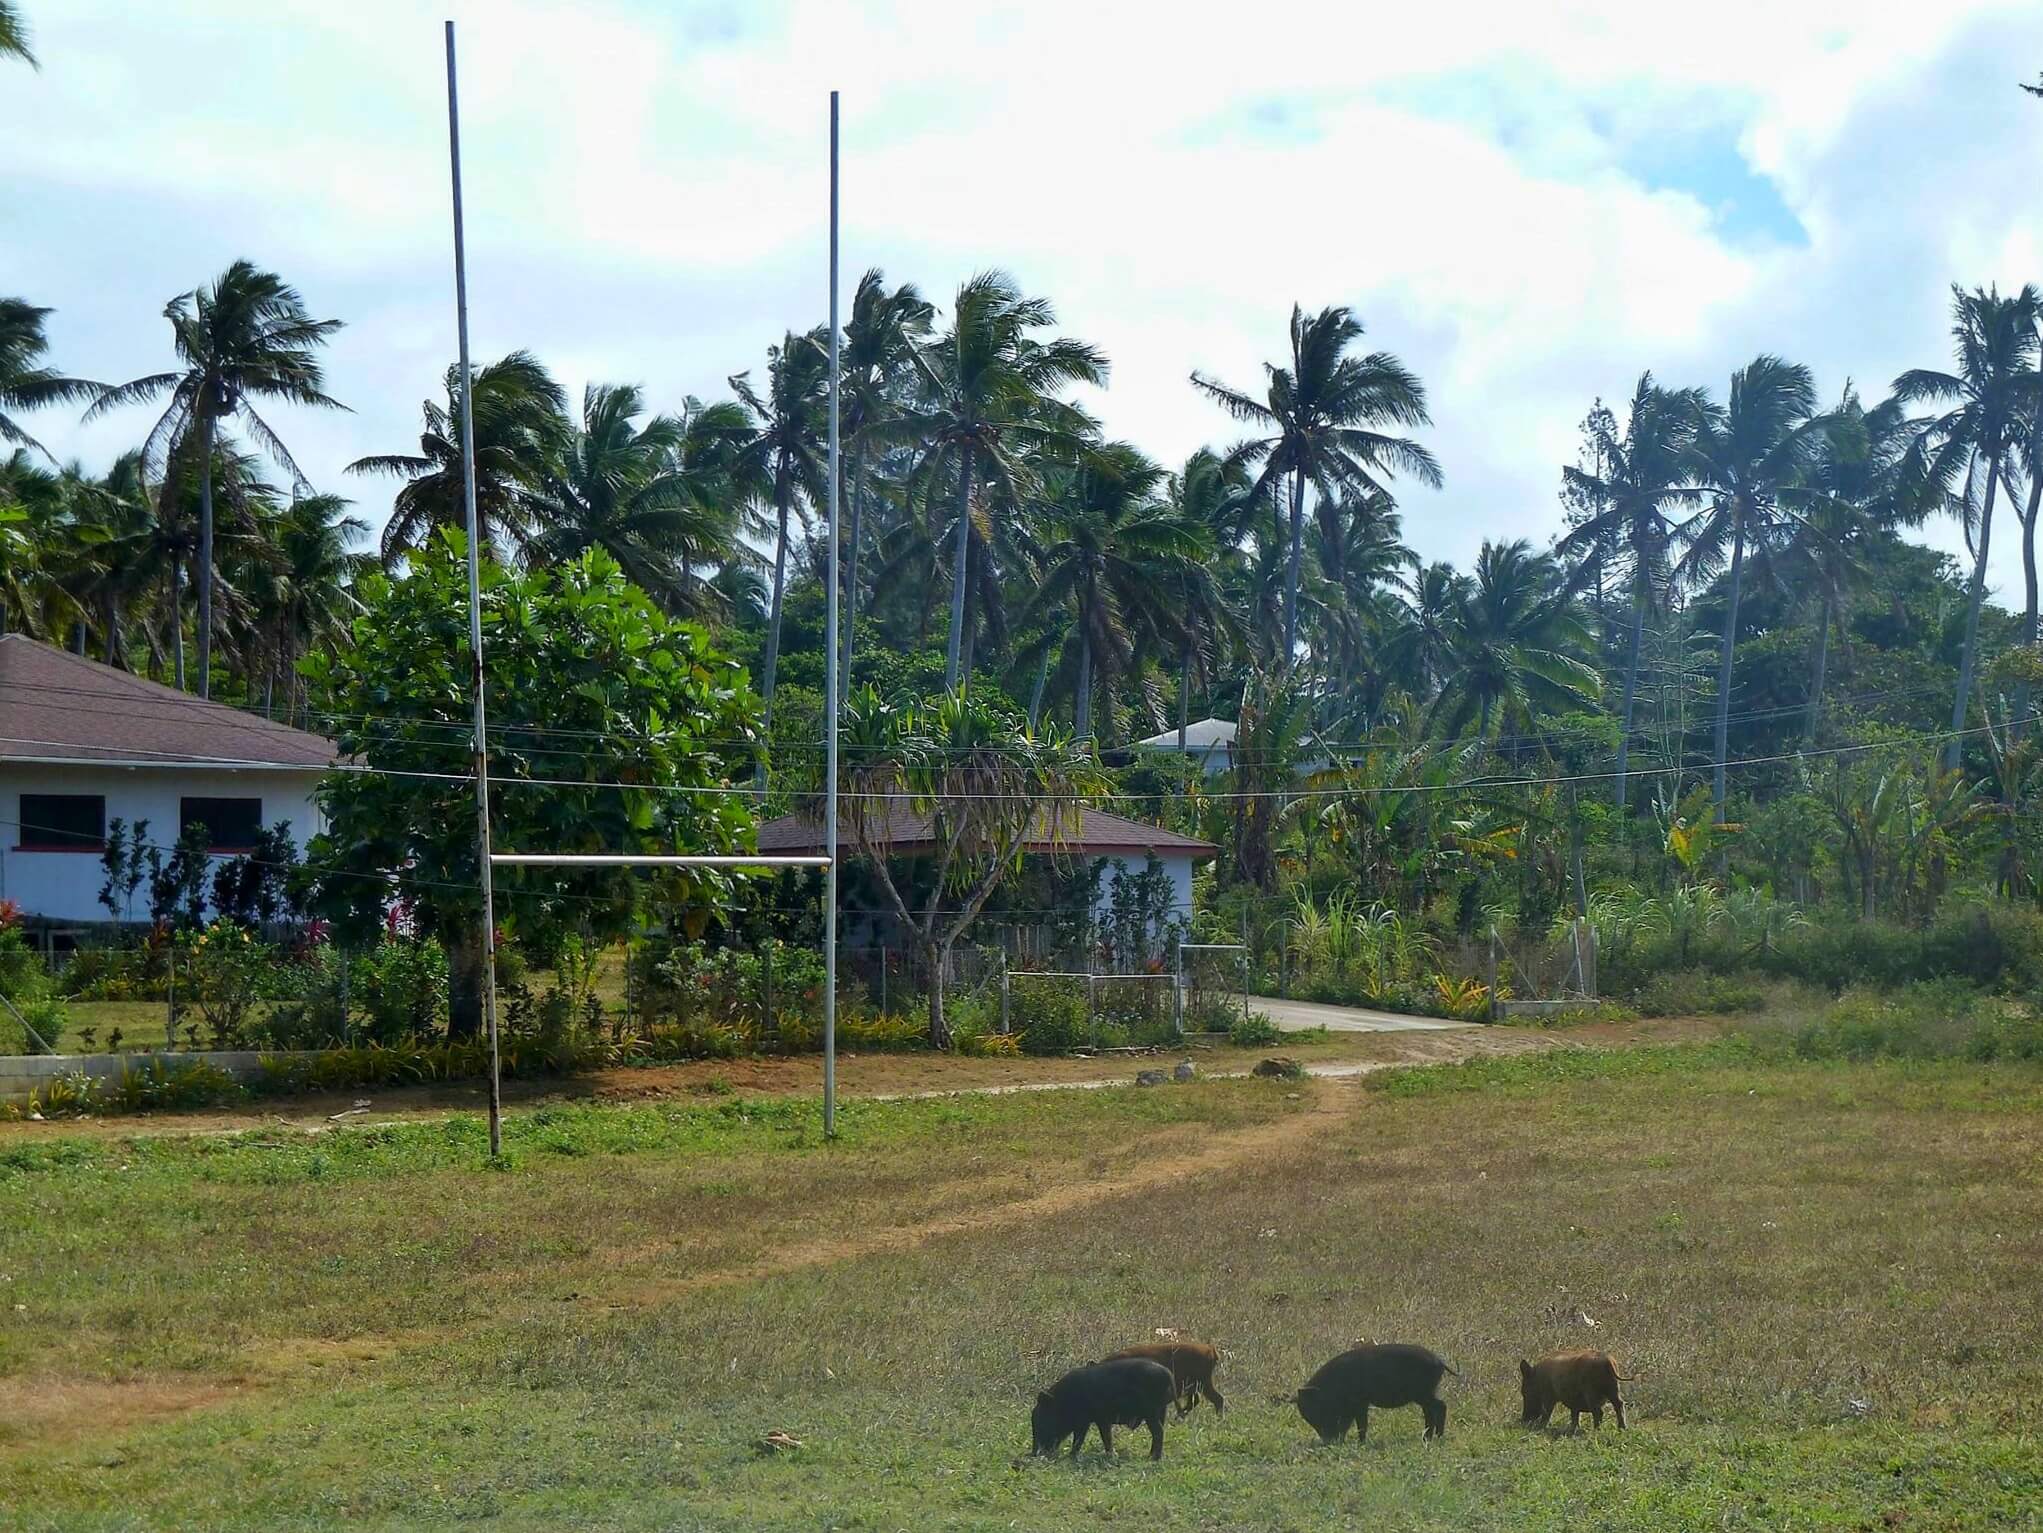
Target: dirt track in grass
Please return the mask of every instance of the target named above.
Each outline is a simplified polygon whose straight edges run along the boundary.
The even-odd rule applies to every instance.
[[[1675,1018],[1544,1030],[1509,1027],[1479,1027],[1437,1032],[1339,1034],[1321,1044],[1287,1038],[1266,1051],[1219,1047],[1189,1051],[1204,1075],[1244,1072],[1266,1053],[1292,1056],[1314,1070],[1427,1064],[1572,1046],[1620,1046],[1688,1041],[1715,1033],[1720,1025],[1710,1019]],[[230,1109],[101,1118],[0,1122],[0,1145],[33,1138],[228,1132],[285,1126],[320,1132],[332,1124],[427,1120],[486,1110],[487,1096],[479,1081],[320,1093]],[[817,1096],[823,1087],[820,1056],[795,1056],[693,1061],[670,1065],[608,1068],[583,1075],[504,1082],[504,1103],[512,1110],[565,1102],[647,1102],[665,1099],[702,1100],[726,1096]],[[1178,1055],[1057,1058],[969,1058],[920,1053],[843,1054],[839,1060],[838,1090],[845,1098],[882,1098],[962,1092],[1130,1083],[1137,1070],[1171,1062]]]

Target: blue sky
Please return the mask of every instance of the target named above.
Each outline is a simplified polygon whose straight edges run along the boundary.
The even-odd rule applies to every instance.
[[[1110,429],[1168,462],[1234,431],[1185,381],[1194,367],[1249,385],[1281,344],[1290,304],[1347,304],[1428,382],[1446,488],[1406,496],[1407,533],[1425,555],[1467,560],[1484,537],[1549,534],[1559,472],[1593,397],[1623,398],[1640,372],[1715,387],[1762,349],[1809,362],[1829,397],[1850,377],[1875,394],[1902,368],[1945,361],[1949,285],[2043,281],[2043,105],[2013,88],[2043,68],[2043,7],[1962,0],[1942,7],[1724,0],[1707,17],[1639,4],[1360,6],[1173,7],[1169,27],[1135,4],[675,4],[641,0],[463,0],[461,22],[475,346],[482,358],[530,346],[568,383],[637,381],[659,402],[718,393],[782,334],[823,318],[826,90],[845,90],[847,281],[873,263],[942,301],[973,270],[1003,265],[1113,359],[1110,386],[1089,402]],[[44,69],[8,71],[0,290],[52,306],[56,361],[82,375],[122,379],[169,365],[162,304],[244,254],[287,275],[317,311],[349,321],[330,354],[331,387],[354,413],[277,420],[314,479],[380,522],[390,488],[340,474],[352,457],[404,448],[453,348],[439,21],[447,9],[405,0],[159,0],[24,0]],[[100,465],[146,429],[141,411],[83,428],[51,411],[32,423],[52,448]]]

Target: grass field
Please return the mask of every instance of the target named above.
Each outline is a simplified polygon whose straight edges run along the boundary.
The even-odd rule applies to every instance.
[[[1523,1055],[1337,1083],[1215,1082],[1157,1091],[1064,1092],[850,1106],[841,1145],[822,1145],[813,1104],[795,1100],[552,1106],[511,1118],[508,1165],[488,1168],[473,1118],[315,1135],[0,1140],[0,1523],[25,1528],[235,1527],[970,1528],[1994,1528],[2043,1526],[2043,1232],[2043,1070],[2031,1065],[1769,1065],[1736,1043]],[[1167,1324],[1219,1342],[1229,1413],[1171,1426],[1162,1465],[1147,1462],[1145,1433],[1121,1434],[1117,1459],[1019,1463],[1032,1391],[1062,1369]],[[1425,1341],[1455,1362],[1447,1441],[1422,1445],[1416,1411],[1378,1414],[1368,1445],[1321,1449],[1281,1396],[1355,1336]],[[1606,1345],[1630,1373],[1634,1430],[1566,1439],[1516,1429],[1515,1359],[1564,1345]],[[754,1443],[778,1428],[807,1446],[769,1458]]]

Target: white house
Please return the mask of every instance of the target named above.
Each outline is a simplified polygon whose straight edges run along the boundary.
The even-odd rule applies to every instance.
[[[147,841],[168,851],[191,823],[206,825],[214,854],[223,857],[250,849],[258,830],[284,822],[301,848],[322,826],[312,793],[336,750],[319,736],[189,695],[20,635],[0,637],[0,833],[0,897],[15,902],[27,916],[58,925],[111,920],[98,896],[104,880],[101,856],[110,823],[147,821]]]
[[[1201,762],[1207,776],[1216,776],[1231,769],[1238,725],[1234,722],[1211,717],[1187,724],[1182,752],[1189,758]],[[1173,729],[1132,743],[1135,750],[1176,754],[1180,751],[1178,730]]]
[[[1193,912],[1192,881],[1195,864],[1217,854],[1214,844],[1085,806],[1071,813],[1069,824],[1054,827],[1044,822],[1041,833],[1025,839],[1018,851],[1025,856],[1047,856],[1094,865],[1101,874],[1094,916],[1104,920],[1111,910],[1114,887],[1122,877],[1141,877],[1153,855],[1169,882],[1170,892],[1163,918],[1189,927]],[[757,849],[763,853],[812,855],[825,849],[820,821],[790,814],[760,825]],[[885,841],[897,857],[929,856],[935,848],[927,817],[904,807],[891,807]],[[849,858],[858,855],[858,843],[848,826],[840,829],[840,852]]]

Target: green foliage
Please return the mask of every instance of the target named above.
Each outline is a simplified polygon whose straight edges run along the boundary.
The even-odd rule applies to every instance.
[[[1230,1044],[1245,1048],[1256,1048],[1272,1046],[1284,1038],[1284,1034],[1265,1013],[1251,1011],[1246,1017],[1236,1015],[1226,1030]]]
[[[352,1005],[358,1009],[359,1020],[355,1025],[361,1042],[386,1047],[429,1039],[439,1031],[445,1019],[448,996],[448,965],[446,953],[436,938],[417,939],[392,934],[353,960],[350,987]]]
[[[1631,1003],[1639,1015],[1652,1017],[1722,1015],[1763,1010],[1768,1001],[1767,991],[1753,984],[1703,970],[1691,969],[1659,972],[1632,997]]]
[[[1793,1035],[1795,1053],[1803,1059],[1894,1060],[1968,1059],[1980,1061],[2043,1058],[2043,1019],[2027,1007],[1987,997],[1963,981],[1947,979],[1914,983],[1888,993],[1850,989]]]
[[[186,992],[210,1030],[209,1046],[215,1049],[238,1049],[248,1046],[255,1005],[270,983],[279,957],[274,948],[256,938],[245,926],[221,917],[200,931],[181,933],[178,946],[180,966],[190,978]]]
[[[755,715],[741,672],[715,649],[702,629],[665,618],[604,554],[591,552],[546,568],[513,572],[487,560],[482,575],[492,707],[507,724],[493,733],[490,771],[504,785],[494,797],[498,846],[566,852],[732,852],[750,839],[752,810],[742,797],[717,791],[745,772]],[[438,938],[452,962],[452,1023],[464,1035],[477,1026],[480,962],[473,806],[464,781],[469,713],[466,570],[459,539],[445,538],[411,556],[403,578],[370,575],[357,589],[364,608],[346,648],[306,661],[317,708],[344,722],[335,741],[342,754],[375,770],[333,773],[319,789],[327,826],[307,855],[323,869],[318,904],[357,943],[376,930],[393,895],[425,936]],[[731,880],[695,869],[648,883],[636,870],[517,869],[497,875],[497,917],[512,934],[548,947],[566,918],[601,941],[625,934],[649,893],[668,917],[698,924],[729,903]],[[519,787],[525,780],[548,780],[544,791]]]
[[[1009,1028],[1020,1037],[1022,1050],[1033,1055],[1056,1055],[1093,1044],[1094,1039],[1085,988],[1081,982],[1051,978],[1018,982],[1011,978],[1009,1001]]]

